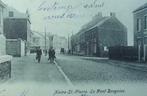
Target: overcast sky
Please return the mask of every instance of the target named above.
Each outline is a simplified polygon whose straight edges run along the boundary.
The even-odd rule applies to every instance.
[[[29,10],[31,17],[31,22],[32,22],[31,26],[32,30],[35,30],[40,32],[44,32],[45,25],[46,27],[47,32],[51,32],[51,33],[60,35],[64,36],[68,36],[68,34],[70,34],[78,32],[82,25],[91,20],[92,16],[93,16],[99,12],[102,11],[104,16],[108,16],[110,12],[114,12],[116,13],[116,17],[128,28],[128,41],[129,45],[132,45],[133,43],[133,16],[132,11],[147,2],[146,0],[2,0],[4,3],[16,9],[21,12],[25,12],[27,8]],[[91,4],[93,4],[95,1],[95,5],[103,5],[98,7],[95,7],[85,8],[84,5]],[[62,16],[63,14],[64,12],[64,18],[58,18],[56,19],[52,16],[60,15]],[[73,17],[69,18],[70,17],[66,16],[70,14],[73,14]],[[41,8],[51,8],[47,10],[42,10]],[[53,9],[52,5],[56,5],[56,9]],[[71,10],[67,10],[68,7]],[[62,5],[62,9],[61,7]],[[63,7],[64,5],[64,9]]]

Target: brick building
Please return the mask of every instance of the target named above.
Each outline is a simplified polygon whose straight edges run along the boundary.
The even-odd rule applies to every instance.
[[[133,10],[134,18],[134,44],[138,49],[138,60],[141,61],[141,60],[146,61],[147,59],[147,3],[143,5],[138,8],[134,11]]]
[[[81,30],[76,34],[71,37],[71,41],[72,51],[74,54],[84,55],[93,56],[101,56],[99,57],[107,56],[108,54],[108,48],[114,46],[126,46],[127,44],[127,30],[125,26],[116,18],[115,13],[111,13],[110,16],[104,17],[101,12],[99,14],[94,17],[93,17],[92,21],[91,21],[87,24],[83,26]]]

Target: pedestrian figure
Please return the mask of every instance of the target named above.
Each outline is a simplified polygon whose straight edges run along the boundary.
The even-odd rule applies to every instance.
[[[54,63],[54,59],[56,58],[55,53],[55,49],[54,51],[53,47],[51,47],[48,52],[49,57],[48,60],[50,60],[51,63]]]
[[[65,53],[65,49],[63,48],[61,48],[60,51],[61,54],[64,54]]]
[[[41,47],[37,48],[36,53],[36,61],[37,59],[39,64],[40,63],[42,52],[43,51],[39,48]]]
[[[47,50],[46,49],[44,50],[45,56],[47,56]]]

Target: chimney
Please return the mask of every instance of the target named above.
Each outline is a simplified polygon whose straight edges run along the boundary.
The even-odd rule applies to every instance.
[[[97,20],[95,19],[102,18],[102,12],[97,12],[99,13],[95,15],[92,19]]]
[[[97,16],[98,15],[100,17],[102,17],[102,12],[98,12]]]
[[[115,12],[111,12],[110,15],[111,17],[115,17],[116,16]]]

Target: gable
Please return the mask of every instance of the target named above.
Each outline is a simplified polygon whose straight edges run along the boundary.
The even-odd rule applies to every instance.
[[[126,30],[126,28],[116,17],[112,17],[108,19],[104,22],[104,23],[99,26],[99,27],[111,29],[120,30]]]
[[[145,4],[141,6],[132,12],[134,13],[144,9],[147,8],[147,3],[145,3]]]

